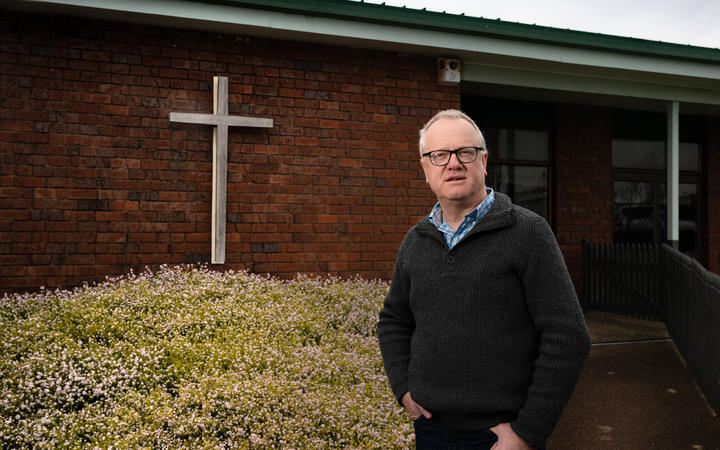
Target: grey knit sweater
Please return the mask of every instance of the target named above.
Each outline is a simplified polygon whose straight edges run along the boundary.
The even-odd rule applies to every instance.
[[[490,211],[453,249],[449,249],[442,235],[426,217],[408,232],[398,254],[390,289],[379,317],[378,335],[386,371],[398,402],[408,390],[415,401],[432,413],[434,417],[458,429],[468,430],[488,428],[502,422],[510,422],[514,431],[533,447],[541,447],[552,431],[577,382],[589,350],[589,336],[575,292],[553,233],[543,218],[511,203],[510,198],[496,191],[496,199]]]

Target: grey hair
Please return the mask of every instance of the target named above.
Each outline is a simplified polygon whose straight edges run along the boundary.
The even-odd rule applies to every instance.
[[[424,149],[424,142],[425,134],[432,124],[441,119],[447,118],[452,119],[461,119],[470,123],[478,134],[481,142],[481,147],[487,151],[484,136],[475,122],[466,114],[459,110],[453,109],[441,110],[431,118],[423,127],[419,132],[419,150],[421,157]]]

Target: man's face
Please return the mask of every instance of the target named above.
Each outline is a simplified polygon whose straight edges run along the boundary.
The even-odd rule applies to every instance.
[[[422,157],[421,162],[427,182],[441,204],[448,201],[464,204],[477,204],[485,197],[485,183],[487,156],[487,152],[479,152],[476,160],[471,163],[460,163],[456,154],[451,155],[450,160],[446,166],[435,166],[430,163],[429,157]],[[425,131],[423,153],[438,150],[453,150],[467,146],[478,147],[482,146],[482,142],[476,130],[465,119],[443,118],[435,122]]]

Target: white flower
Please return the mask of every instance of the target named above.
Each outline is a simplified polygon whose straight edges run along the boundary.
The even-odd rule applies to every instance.
[[[156,273],[147,271],[68,291],[44,291],[39,294],[5,297],[0,300],[0,342],[4,343],[0,359],[0,447],[76,447],[247,448],[254,445],[270,448],[386,448],[410,446],[412,426],[403,420],[385,378],[375,336],[375,324],[388,284],[360,279],[346,280],[300,276],[290,282],[241,272],[214,272],[206,267],[163,267]]]

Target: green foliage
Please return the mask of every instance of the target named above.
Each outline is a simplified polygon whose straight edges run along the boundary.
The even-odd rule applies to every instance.
[[[386,448],[409,447],[412,442],[411,428],[389,390],[377,344],[375,324],[388,285],[379,281],[297,278],[289,282],[237,272],[218,273],[203,267],[164,267],[156,273],[132,274],[91,287],[2,297],[0,305],[0,448],[154,447],[169,448]]]

